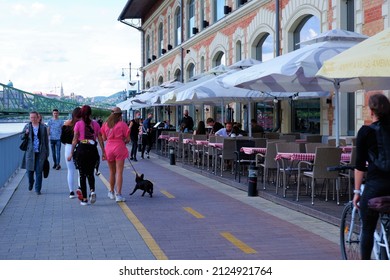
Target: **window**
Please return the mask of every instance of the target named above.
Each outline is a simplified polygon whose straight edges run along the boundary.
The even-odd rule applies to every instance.
[[[176,10],[175,15],[175,46],[177,46],[181,44],[181,17],[180,10],[179,6]]]
[[[205,60],[204,56],[202,56],[200,62],[200,67],[201,65],[200,72],[203,73],[205,72]]]
[[[203,23],[205,20],[205,11],[204,13],[205,7],[204,0],[200,0],[199,11],[199,16],[200,22],[199,26],[200,30],[203,30],[205,28]]]
[[[195,74],[195,66],[192,62],[187,68],[187,79],[188,79],[192,78]]]
[[[158,80],[158,85],[161,85],[163,82],[163,78],[161,75]]]
[[[269,60],[275,57],[274,46],[274,41],[273,36],[268,33],[266,33],[260,38],[255,46],[255,58],[256,60],[265,61]]]
[[[214,60],[213,66],[215,67],[221,65],[221,64],[226,65],[225,60],[225,53],[221,51],[217,53]]]
[[[183,82],[182,78],[181,71],[180,69],[177,69],[174,74],[174,78],[178,81]]]
[[[216,22],[222,18],[224,17],[224,12],[225,0],[214,0],[214,22]]]
[[[300,22],[294,32],[293,40],[294,46],[294,50],[301,48],[299,43],[307,40],[312,38],[316,36],[320,33],[320,23],[318,18],[312,15],[306,15]]]
[[[236,50],[235,48],[236,56],[236,62],[240,61],[242,58],[242,45],[241,41],[237,41],[236,44]]]
[[[298,99],[300,100],[292,101],[292,132],[310,133],[315,134],[320,134],[320,104],[319,99],[310,99],[304,100]]]
[[[145,64],[146,64],[150,63],[149,59],[151,59],[150,46],[150,36],[148,36],[146,37],[145,48],[145,61],[146,59]]]
[[[188,17],[187,28],[188,26],[187,37],[189,38],[193,36],[193,29],[195,26],[195,5],[194,0],[189,0],[188,5],[188,14],[187,19]]]
[[[162,54],[162,49],[164,49],[164,47],[163,42],[164,44],[163,35],[163,26],[162,22],[159,26],[158,33],[158,38],[159,42],[158,49],[158,56],[160,57]]]

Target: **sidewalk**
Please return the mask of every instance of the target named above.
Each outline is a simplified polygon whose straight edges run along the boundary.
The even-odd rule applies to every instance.
[[[7,192],[13,194],[0,217],[0,259],[60,259],[82,260],[115,259],[139,260],[170,259],[339,259],[338,239],[338,227],[314,217],[295,211],[259,197],[248,197],[245,191],[222,182],[215,175],[205,176],[200,171],[181,164],[170,165],[168,160],[152,154],[150,160],[141,160],[134,165],[138,173],[142,173],[155,184],[154,197],[141,197],[141,191],[137,191],[132,197],[127,194],[135,186],[133,170],[127,161],[125,167],[124,194],[127,199],[126,203],[117,203],[107,198],[107,187],[108,171],[106,162],[101,163],[102,176],[96,178],[97,201],[94,205],[80,206],[78,199],[69,200],[66,179],[65,161],[61,164],[64,168],[58,171],[51,169],[49,177],[43,181],[42,195],[38,196],[27,189],[27,178],[22,170],[7,188]],[[227,229],[238,235],[255,249],[258,253],[248,255],[239,250],[231,248],[218,233]],[[0,193],[0,206],[6,204],[2,201],[6,196],[4,192]],[[206,215],[205,219],[194,219],[194,214]],[[215,237],[210,238],[210,233],[216,230]],[[277,234],[281,241],[275,240]]]

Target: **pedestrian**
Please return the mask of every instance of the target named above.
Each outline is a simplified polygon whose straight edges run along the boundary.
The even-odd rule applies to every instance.
[[[264,128],[260,125],[257,123],[256,119],[251,119],[251,123],[252,129],[251,127],[252,133],[262,133],[264,132]]]
[[[152,126],[151,121],[153,117],[153,113],[148,113],[147,119],[144,120],[142,126],[142,141],[141,158],[144,159],[144,154],[146,149],[146,154],[148,159],[150,158],[149,155],[151,149],[153,144],[152,137]]]
[[[48,122],[48,129],[51,147],[53,161],[54,165],[53,164],[53,169],[59,170],[61,167],[60,163],[61,147],[61,140],[60,142],[62,126],[64,125],[64,121],[60,119],[59,118],[59,110],[57,109],[53,109],[52,113],[53,117]]]
[[[28,189],[31,191],[34,186],[34,181],[35,183],[35,191],[37,195],[41,195],[42,181],[42,175],[44,163],[49,157],[49,145],[48,134],[47,130],[45,126],[39,122],[38,112],[33,111],[29,113],[30,118],[30,122],[23,127],[22,135],[22,139],[28,137],[28,145],[23,158],[22,167],[26,169],[28,175],[29,185]],[[34,180],[34,172],[35,173],[35,182]]]
[[[130,132],[130,136],[131,144],[132,144],[130,156],[130,160],[137,161],[137,156],[138,142],[139,134],[140,122],[139,124],[140,118],[140,113],[138,110],[134,115],[134,119],[131,120],[129,126]]]
[[[102,138],[99,124],[95,121],[91,120],[92,111],[90,105],[84,105],[81,109],[81,117],[74,127],[74,135],[71,152],[67,159],[69,161],[73,159],[76,167],[79,171],[80,183],[80,188],[76,192],[82,206],[88,205],[87,184],[87,179],[90,190],[90,203],[92,204],[96,202],[95,182],[94,171],[95,168],[99,162],[100,158],[97,148],[97,141],[99,142],[102,153],[102,160],[106,159],[104,148],[104,144]]]
[[[76,107],[72,113],[71,119],[67,120],[62,127],[61,138],[61,143],[65,145],[65,150],[64,155],[66,159],[70,156],[72,149],[72,143],[74,136],[74,127],[77,121],[79,121],[81,117],[81,107]],[[75,182],[75,178],[76,168],[74,162],[66,160],[67,170],[67,180],[69,191],[69,198],[75,198],[75,189],[76,191],[74,180]],[[78,182],[78,186],[80,185]]]
[[[199,121],[196,129],[194,132],[194,135],[205,135],[207,131],[206,130],[205,124],[204,121]]]
[[[225,124],[225,128],[221,128],[221,129],[215,132],[215,135],[225,137],[231,137],[233,125],[232,122],[228,122]]]
[[[180,127],[182,132],[193,132],[194,122],[191,116],[189,116],[189,114],[188,110],[185,110],[184,113],[183,117],[181,121]]]
[[[126,145],[130,140],[130,131],[128,126],[122,119],[122,112],[119,107],[115,107],[111,112],[111,114],[102,126],[102,135],[103,141],[106,141],[105,150],[105,154],[109,169],[109,178],[110,188],[108,195],[110,199],[116,199],[116,202],[123,202],[126,200],[122,195],[123,173],[125,159],[128,158],[128,150]],[[116,186],[116,193],[115,190],[115,184]]]
[[[217,122],[215,122],[213,118],[208,118],[206,121],[207,126],[209,126],[211,128],[209,132],[209,134],[214,135],[215,133],[216,132],[222,128],[223,128],[223,125],[221,123]]]
[[[371,126],[363,125],[358,132],[356,140],[356,158],[354,175],[355,185],[353,202],[355,206],[359,208],[362,222],[362,233],[360,241],[361,258],[365,260],[370,259],[373,246],[373,237],[376,227],[379,215],[377,212],[368,208],[368,200],[375,197],[390,195],[389,180],[390,182],[390,173],[380,170],[372,161],[370,154],[377,154],[378,150],[376,132]],[[387,97],[382,94],[375,94],[369,97],[368,103],[373,125],[390,125],[390,103]],[[360,198],[360,189],[365,175],[365,186],[362,194]]]

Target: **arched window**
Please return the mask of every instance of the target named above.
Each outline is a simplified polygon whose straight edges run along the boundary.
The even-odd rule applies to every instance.
[[[187,80],[191,78],[195,75],[195,65],[192,63],[188,65],[187,70]]]
[[[164,47],[163,42],[164,44],[163,35],[163,25],[164,24],[160,23],[158,31],[158,38],[159,42],[158,47],[158,56],[160,57],[162,54],[162,50]]]
[[[158,85],[161,85],[163,82],[163,78],[161,75],[158,79]]]
[[[181,70],[179,69],[177,69],[174,74],[174,79],[175,77],[176,81],[180,81],[183,82],[182,79]]]
[[[188,27],[187,33],[187,37],[189,38],[193,36],[193,29],[195,26],[195,2],[194,0],[190,0],[188,1],[187,22],[187,29]]]
[[[221,51],[219,51],[215,56],[215,57],[213,61],[213,67],[218,66],[222,64],[226,65],[225,53]]]
[[[275,57],[274,46],[274,41],[273,36],[268,33],[265,33],[260,37],[255,46],[255,59],[258,60],[262,61],[266,61]]]
[[[224,12],[225,0],[214,0],[214,22],[216,22],[222,18],[224,17]]]
[[[235,50],[236,54],[236,62],[240,61],[242,58],[242,44],[240,40],[236,42],[236,46]]]
[[[150,36],[148,36],[146,37],[145,48],[145,64],[147,64],[151,62],[151,58],[150,45]]]
[[[293,34],[293,41],[294,45],[293,46],[294,50],[301,48],[299,43],[312,38],[319,34],[320,32],[320,22],[318,18],[312,15],[306,15],[300,22],[296,28]]]
[[[200,61],[200,65],[201,69],[200,67],[200,73],[206,72],[205,71],[205,60],[204,56],[202,56]]]
[[[206,19],[205,18],[205,5],[204,0],[200,0],[200,3],[198,7],[199,9],[199,19],[200,21],[198,25],[199,25],[200,30],[203,30],[205,27],[203,23]]]
[[[176,46],[180,45],[182,41],[181,34],[181,17],[180,8],[178,7],[175,12],[175,46]]]

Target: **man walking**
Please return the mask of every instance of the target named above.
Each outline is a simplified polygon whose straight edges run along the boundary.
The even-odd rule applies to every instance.
[[[151,149],[153,144],[152,139],[152,128],[151,121],[153,117],[153,113],[149,113],[147,119],[143,121],[142,128],[142,143],[141,158],[144,159],[145,148],[146,150],[146,152],[148,160],[149,158],[149,153]],[[146,146],[149,147],[146,149]]]
[[[49,120],[48,125],[48,130],[51,147],[54,165],[53,164],[53,169],[59,170],[61,167],[60,163],[61,141],[60,142],[62,127],[64,125],[64,121],[59,119],[59,110],[57,109],[53,109],[52,114],[53,114],[53,118]]]

